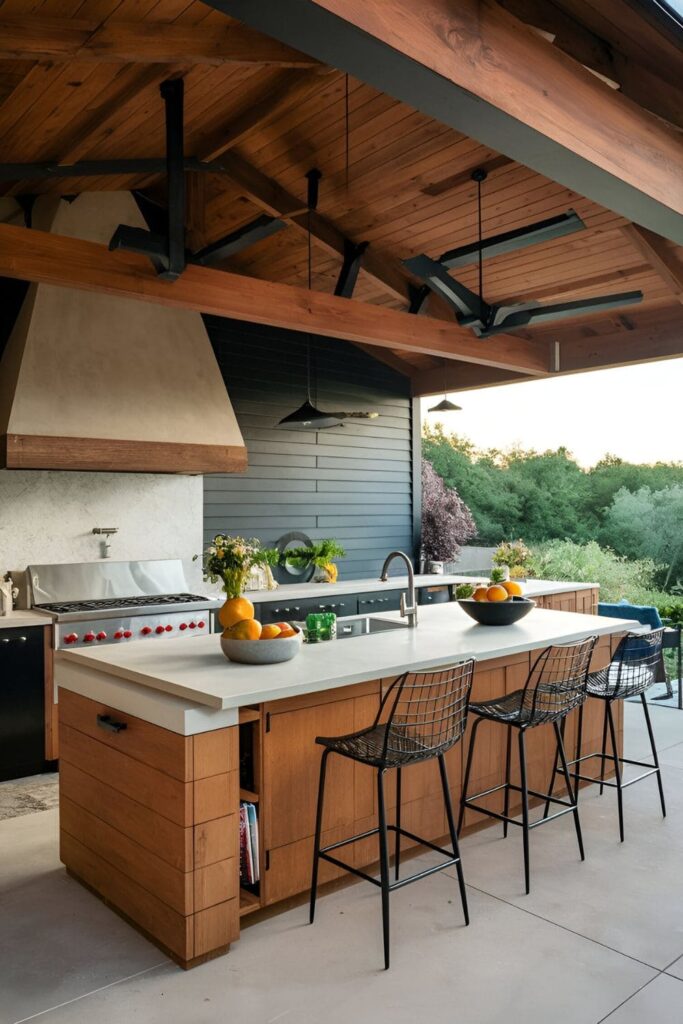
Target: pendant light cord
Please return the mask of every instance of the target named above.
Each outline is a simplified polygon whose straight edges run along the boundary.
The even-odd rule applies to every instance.
[[[312,232],[311,219],[312,211],[309,204],[307,211],[307,282],[309,293],[312,289]],[[310,332],[307,335],[307,398],[310,404],[316,404],[312,401],[311,392],[311,337]]]
[[[479,293],[480,305],[484,303],[483,294],[483,263],[482,210],[482,196],[481,192],[482,186],[482,179],[478,178],[477,182],[478,196],[478,269]]]
[[[346,72],[345,79],[345,185],[347,192],[349,187],[349,174],[350,152],[350,119],[349,96],[349,76]]]

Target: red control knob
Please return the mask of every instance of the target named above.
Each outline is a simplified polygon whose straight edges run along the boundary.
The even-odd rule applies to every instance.
[[[205,627],[205,621],[201,620],[198,623],[198,628],[200,628],[200,629]]]
[[[99,631],[96,637],[97,641],[101,641],[107,638],[107,633],[103,631]]]
[[[124,634],[122,630],[117,630],[114,635],[114,639],[119,640],[123,638]]]
[[[165,631],[163,625],[158,625],[155,630],[156,634],[161,634]]]
[[[71,633],[64,636],[64,642],[68,644],[72,644],[78,640],[78,634],[74,633]]]
[[[196,623],[193,621],[189,623],[189,628],[191,629],[195,629],[196,627]]]
[[[89,632],[85,634],[83,638],[84,642],[91,642],[96,639],[95,638],[95,634],[93,632]]]
[[[173,626],[169,624],[170,625],[166,625],[165,630],[167,632],[169,632],[173,630]]]
[[[151,634],[152,630],[150,626],[144,626],[140,631],[142,635],[146,635]]]
[[[132,635],[132,631],[130,630],[124,630],[123,634],[124,638],[130,638]]]
[[[183,631],[187,629],[187,624],[185,623],[181,623],[179,627],[180,630]]]

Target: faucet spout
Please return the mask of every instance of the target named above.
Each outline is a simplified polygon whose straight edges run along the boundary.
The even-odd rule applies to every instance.
[[[404,552],[396,550],[389,553],[384,562],[379,581],[386,582],[388,578],[388,570],[391,563],[395,558],[402,559],[406,566],[408,577],[408,591],[401,594],[400,612],[403,617],[407,618],[409,627],[413,628],[417,627],[418,614],[413,565],[409,557]]]

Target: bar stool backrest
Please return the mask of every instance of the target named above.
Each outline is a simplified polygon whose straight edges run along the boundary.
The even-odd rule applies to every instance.
[[[644,693],[656,680],[656,675],[660,662],[663,642],[664,628],[659,628],[643,634],[630,633],[622,638],[607,669],[605,682],[608,694],[614,699],[624,699]]]
[[[592,636],[573,644],[550,646],[541,652],[532,665],[524,690],[522,706],[529,725],[555,721],[563,717],[585,700],[588,671],[597,636]]]
[[[434,757],[444,752],[460,740],[465,730],[475,662],[471,659],[457,664],[419,673],[405,673],[396,679],[383,698],[375,725],[384,720],[386,726],[384,739],[383,760],[390,764],[394,755],[406,764],[406,759],[418,761]]]

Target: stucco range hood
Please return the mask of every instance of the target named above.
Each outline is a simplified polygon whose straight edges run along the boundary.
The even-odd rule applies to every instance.
[[[0,363],[0,468],[190,473],[238,472],[247,468],[246,448],[200,314],[107,295],[42,284],[31,284]],[[146,227],[133,197],[127,192],[82,194],[70,203],[53,197],[39,197],[33,210],[33,224],[38,229],[106,244],[119,223]]]

